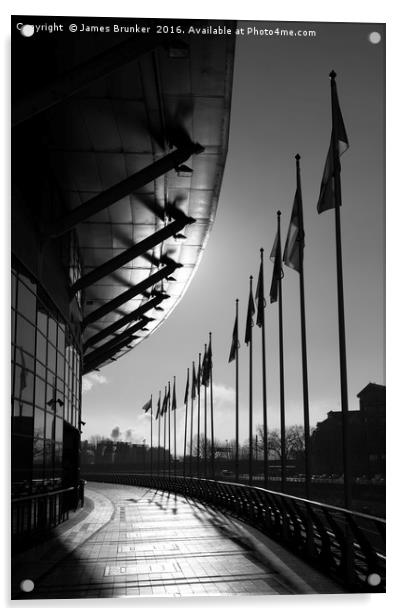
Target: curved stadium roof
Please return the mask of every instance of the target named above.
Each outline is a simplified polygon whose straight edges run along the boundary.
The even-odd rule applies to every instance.
[[[81,305],[83,321],[84,373],[98,368],[137,345],[159,327],[182,298],[200,262],[216,212],[228,145],[234,46],[234,37],[194,37],[148,42],[144,51],[134,37],[119,38],[117,45],[104,48],[103,52],[94,56],[84,44],[75,46],[75,61],[68,78],[61,76],[51,92],[64,92],[81,73],[81,85],[75,93],[54,104],[43,103],[42,126],[50,153],[50,164],[62,194],[67,212],[49,222],[46,232],[53,238],[75,229],[81,268],[72,280],[71,297],[75,296]],[[114,70],[102,70],[102,64],[112,61]],[[29,115],[35,100],[31,104],[19,111]]]

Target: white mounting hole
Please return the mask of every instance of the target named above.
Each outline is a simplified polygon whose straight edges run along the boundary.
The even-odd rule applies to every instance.
[[[20,583],[20,587],[23,592],[32,592],[32,591],[34,588],[34,583],[33,581],[29,579],[25,579]]]
[[[368,38],[369,38],[370,43],[374,44],[378,44],[381,40],[381,38],[382,38],[380,33],[375,31],[370,33]]]
[[[32,25],[26,24],[22,26],[20,30],[22,36],[26,37],[30,37],[33,36],[34,32],[34,26]]]
[[[373,574],[369,574],[367,578],[367,583],[371,586],[377,586],[381,583],[381,579],[380,575],[376,573],[371,573]]]

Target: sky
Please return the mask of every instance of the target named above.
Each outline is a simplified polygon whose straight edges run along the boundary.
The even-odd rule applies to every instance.
[[[161,328],[117,362],[83,378],[82,416],[85,423],[83,439],[95,434],[108,437],[117,426],[123,437],[129,429],[132,442],[150,442],[150,419],[141,408],[153,393],[154,401],[170,379],[177,378],[179,442],[184,423],[183,399],[187,368],[196,360],[212,331],[215,436],[222,440],[234,438],[235,363],[228,364],[235,310],[235,299],[239,297],[240,367],[240,439],[245,440],[248,433],[248,348],[243,344],[250,274],[257,281],[261,246],[265,252],[265,292],[267,298],[273,269],[268,257],[276,234],[276,211],[282,210],[282,238],[286,236],[295,189],[295,154],[300,153],[306,241],[305,254],[305,279],[308,363],[311,425],[326,418],[327,411],[340,409],[334,211],[317,214],[316,205],[331,129],[330,85],[328,74],[333,68],[337,73],[338,95],[351,148],[342,156],[342,228],[349,404],[350,409],[358,409],[357,393],[369,382],[385,384],[384,349],[385,221],[384,121],[385,33],[382,24],[317,23],[309,22],[308,27],[317,31],[316,37],[298,38],[244,35],[237,37],[231,111],[229,148],[216,218],[202,261],[185,295]],[[286,425],[303,423],[298,273],[285,267],[283,285],[285,388]],[[268,428],[279,427],[278,322],[277,304],[266,304]],[[254,402],[254,426],[262,423],[261,330],[253,327]],[[272,22],[243,23],[238,26],[272,27]],[[382,40],[376,44],[369,41],[370,32],[379,32]],[[294,22],[278,22],[273,27],[299,28]]]

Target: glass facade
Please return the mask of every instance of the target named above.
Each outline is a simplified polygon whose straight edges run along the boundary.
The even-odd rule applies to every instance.
[[[11,324],[12,360],[11,388],[12,400],[12,449],[13,489],[15,494],[40,489],[53,489],[71,483],[72,477],[68,475],[68,469],[76,465],[78,472],[78,456],[81,398],[81,368],[80,353],[65,321],[36,283],[19,269],[12,268],[12,320]]]

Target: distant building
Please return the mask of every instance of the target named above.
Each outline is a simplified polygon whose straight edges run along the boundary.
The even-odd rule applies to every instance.
[[[385,473],[385,430],[386,420],[385,409],[386,386],[370,383],[357,394],[360,404],[360,408],[349,412],[351,469],[354,476],[364,475],[371,476]],[[326,420],[318,423],[311,440],[314,473],[323,474],[342,474],[343,470],[342,451],[342,413],[338,411],[329,411]]]

